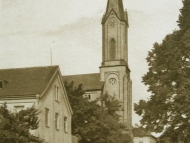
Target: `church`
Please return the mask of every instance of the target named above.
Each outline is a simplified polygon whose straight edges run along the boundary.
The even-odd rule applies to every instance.
[[[102,24],[102,62],[99,68],[101,73],[87,74],[77,75],[63,76],[63,80],[67,80],[69,82],[74,81],[75,85],[83,84],[84,88],[86,92],[85,95],[89,100],[93,100],[103,94],[107,94],[113,96],[120,101],[123,105],[124,110],[121,114],[122,118],[121,117],[121,122],[125,123],[130,127],[132,127],[132,82],[130,78],[130,71],[128,63],[128,28],[129,28],[127,11],[124,10],[123,4],[123,0],[108,0],[106,12],[103,16],[101,24]]]
[[[102,26],[102,62],[99,67],[100,73],[73,75],[66,76],[61,74],[59,66],[38,67],[10,69],[4,69],[0,70],[0,104],[6,102],[8,107],[12,110],[16,110],[17,112],[28,107],[34,106],[38,108],[42,111],[40,115],[40,122],[39,129],[34,134],[46,140],[46,142],[66,142],[71,143],[71,122],[72,112],[64,86],[62,82],[67,80],[69,82],[74,81],[75,85],[83,84],[85,92],[85,97],[92,101],[104,94],[107,94],[113,96],[121,102],[124,110],[120,113],[121,117],[121,122],[126,124],[130,128],[132,129],[132,82],[130,78],[130,71],[128,63],[128,28],[129,28],[127,11],[124,10],[123,4],[123,0],[108,0],[105,14],[104,14],[101,22]]]

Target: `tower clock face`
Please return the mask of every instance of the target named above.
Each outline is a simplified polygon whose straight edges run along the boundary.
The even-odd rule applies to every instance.
[[[112,29],[113,28],[117,25],[117,20],[115,18],[111,18],[109,21],[109,25]]]

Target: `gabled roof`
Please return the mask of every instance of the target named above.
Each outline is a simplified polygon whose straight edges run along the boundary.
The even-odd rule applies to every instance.
[[[112,11],[114,11],[114,12],[118,18],[119,19],[126,22],[128,26],[128,18],[126,10],[125,12],[124,9],[122,0],[108,0],[106,11],[106,12],[102,19],[102,24],[104,24],[107,19]]]
[[[32,95],[41,94],[49,82],[52,77],[59,67],[57,66],[47,66],[43,67],[36,67],[24,68],[6,69],[0,69],[0,79],[2,79],[6,81],[2,89],[0,89],[0,99],[1,97],[12,96],[21,96]]]
[[[98,73],[92,73],[94,74],[89,74],[73,75],[63,76],[63,81],[67,81],[69,82],[74,81],[75,86],[78,86],[79,84],[83,84],[84,88],[84,90],[89,91],[101,90],[103,86],[104,82],[101,82],[100,79],[100,74]]]
[[[134,128],[132,129],[133,137],[152,137],[156,139],[156,137],[155,137],[151,134],[146,132],[139,128]]]

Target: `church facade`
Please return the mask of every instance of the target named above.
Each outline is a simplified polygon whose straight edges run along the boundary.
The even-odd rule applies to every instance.
[[[106,12],[103,16],[101,24],[102,24],[102,62],[100,67],[100,73],[88,74],[77,75],[63,76],[63,80],[67,80],[69,82],[74,80],[75,85],[83,84],[86,92],[84,96],[90,100],[94,100],[98,97],[103,94],[107,94],[113,96],[120,101],[123,105],[124,110],[121,114],[121,122],[125,123],[130,127],[132,127],[132,82],[130,78],[130,70],[128,64],[128,26],[129,28],[128,20],[127,11],[124,11],[123,3],[122,0],[108,0]]]

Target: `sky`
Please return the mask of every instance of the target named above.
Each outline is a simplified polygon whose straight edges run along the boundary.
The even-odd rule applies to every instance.
[[[101,19],[106,10],[107,0],[26,0],[0,0],[0,69],[40,66],[47,66],[51,65],[51,50],[52,52],[52,64],[61,66],[60,67],[62,75],[67,75],[91,73],[98,73],[101,64],[102,52],[102,34]],[[155,42],[161,43],[166,35],[173,32],[173,30],[178,29],[177,22],[179,14],[179,10],[182,6],[181,0],[123,0],[124,8],[128,11],[129,21],[129,26],[128,41],[129,49],[128,53],[129,57],[129,67],[131,71],[131,78],[133,82],[133,103],[137,103],[141,99],[147,100],[150,95],[147,91],[147,87],[142,82],[142,77],[148,70],[148,66],[146,60],[149,51],[152,49]],[[140,117],[133,112],[133,125],[139,122]]]

